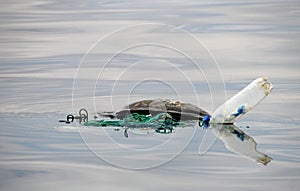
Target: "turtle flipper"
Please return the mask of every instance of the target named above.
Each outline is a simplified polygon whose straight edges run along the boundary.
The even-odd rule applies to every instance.
[[[124,135],[127,139],[129,137],[128,132],[128,128],[125,128],[124,133]]]

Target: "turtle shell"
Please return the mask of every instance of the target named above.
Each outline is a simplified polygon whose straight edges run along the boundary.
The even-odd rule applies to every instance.
[[[183,120],[181,121],[190,120],[201,120],[205,116],[211,116],[209,113],[202,109],[194,105],[187,103],[183,103],[178,101],[174,101],[167,99],[156,99],[152,100],[144,100],[136,102],[133,103],[125,107],[125,109],[120,111],[115,114],[118,119],[122,119],[129,114],[134,113],[136,113],[146,115],[150,115],[148,114],[155,115],[165,112],[170,114],[174,120],[178,121]]]

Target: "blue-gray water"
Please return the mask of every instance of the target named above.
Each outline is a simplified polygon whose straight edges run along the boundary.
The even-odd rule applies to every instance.
[[[7,190],[155,190],[222,190],[298,190],[300,177],[299,83],[300,39],[300,1],[173,1],[148,2],[144,1],[51,1],[1,1],[0,23],[1,44],[0,51],[0,143],[0,190]],[[260,76],[266,76],[274,84],[274,89],[266,99],[235,124],[258,142],[258,149],[274,159],[266,166],[260,165],[226,149],[222,141],[217,139],[207,153],[199,155],[199,146],[206,131],[201,129],[194,131],[194,128],[181,129],[170,135],[151,134],[147,135],[131,134],[129,139],[124,138],[122,131],[91,129],[84,129],[79,132],[71,126],[63,126],[57,121],[80,107],[86,107],[92,115],[96,112],[118,110],[129,102],[149,98],[171,98],[193,103],[212,112],[217,106],[236,93],[250,82]],[[87,147],[83,140],[92,148]]]

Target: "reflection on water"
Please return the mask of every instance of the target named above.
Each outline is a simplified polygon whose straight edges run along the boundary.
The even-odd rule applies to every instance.
[[[231,151],[245,157],[255,161],[260,164],[266,165],[273,160],[271,157],[257,150],[257,143],[254,138],[248,135],[234,124],[211,124],[210,129],[216,137],[220,139],[225,145],[226,148]],[[175,133],[175,127],[172,128],[168,127],[164,127],[157,125],[150,127],[126,127],[124,131],[124,135],[128,138],[128,133],[127,129],[137,134],[149,134],[149,132],[162,134],[166,134]],[[181,128],[193,127],[193,122],[187,122],[184,124],[176,127],[176,129]],[[181,132],[176,132],[179,133]]]
[[[253,160],[264,165],[266,165],[270,162],[271,162],[272,158],[265,154],[257,150],[257,144],[255,140],[254,139],[239,128],[233,124],[229,125],[216,124],[212,124],[211,127],[212,132],[221,140],[223,141],[227,149],[234,152]]]

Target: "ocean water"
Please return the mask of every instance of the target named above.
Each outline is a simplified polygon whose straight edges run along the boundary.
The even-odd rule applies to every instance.
[[[299,100],[300,92],[299,75],[300,27],[299,23],[300,5],[299,1],[184,1],[161,1],[157,2],[139,1],[50,1],[1,1],[0,11],[0,43],[0,186],[1,190],[152,190],[267,190],[298,190],[300,177],[300,147]],[[196,123],[167,135],[129,130],[129,138],[124,137],[122,129],[84,127],[78,123],[64,124],[57,122],[68,114],[77,114],[80,108],[87,108],[91,120],[98,112],[119,110],[129,103],[142,99],[167,98],[195,104],[211,113],[219,106],[253,80],[261,76],[267,76],[274,88],[268,97],[235,123],[236,127],[255,140],[258,150],[274,159],[265,166],[231,150],[226,147],[222,139],[215,137],[211,129],[198,128]],[[232,136],[239,144],[240,137]],[[240,146],[245,151],[250,148]]]

